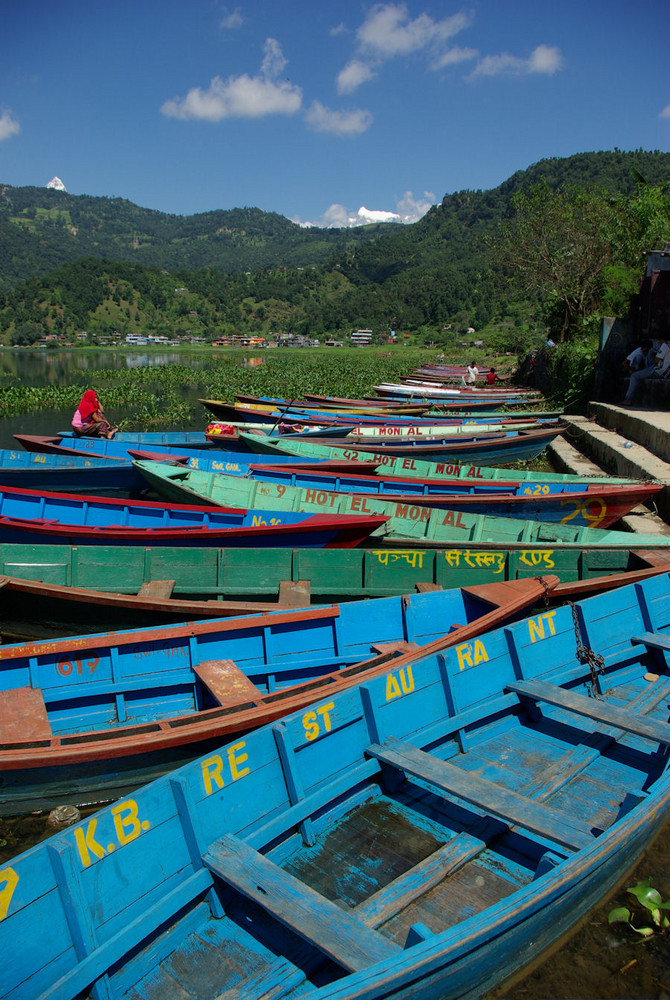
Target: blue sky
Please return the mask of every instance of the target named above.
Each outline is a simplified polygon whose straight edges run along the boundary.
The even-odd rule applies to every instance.
[[[4,0],[0,5],[0,184],[43,186],[57,175],[71,193],[125,198],[143,207],[183,215],[252,205],[302,223],[346,225],[383,217],[413,222],[445,195],[463,189],[490,189],[540,159],[596,150],[670,149],[670,4],[665,0],[458,0],[361,3],[353,0],[244,0],[237,4],[208,0]]]

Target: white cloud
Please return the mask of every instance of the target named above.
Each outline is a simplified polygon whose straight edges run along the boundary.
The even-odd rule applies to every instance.
[[[474,59],[480,55],[478,49],[454,47],[447,50],[434,60],[431,68],[437,70],[466,61]]]
[[[260,75],[252,77],[246,74],[224,80],[219,76],[215,76],[206,90],[196,87],[190,89],[184,97],[165,101],[160,110],[166,116],[184,120],[201,120],[215,122],[231,117],[248,118],[259,118],[271,114],[293,115],[300,109],[302,102],[302,90],[288,81],[277,82],[273,79],[285,68],[286,60],[276,39],[268,38],[264,46],[264,55]]]
[[[318,101],[314,101],[304,117],[308,125],[314,131],[330,133],[339,136],[350,136],[362,134],[369,128],[373,120],[373,116],[369,111],[358,109],[347,111],[337,111],[327,108]]]
[[[426,214],[435,203],[435,196],[433,192],[423,191],[423,198],[418,200],[414,199],[412,191],[406,191],[397,204],[397,208],[403,222],[408,223],[416,222]]]
[[[353,92],[360,85],[375,76],[375,72],[369,64],[357,59],[352,59],[340,72],[337,79],[337,89],[340,94]]]
[[[275,78],[282,72],[286,65],[287,61],[283,54],[280,44],[277,40],[269,37],[264,44],[264,56],[261,67],[261,74],[267,78]]]
[[[303,222],[296,216],[292,221],[304,227],[335,228],[349,228],[379,222],[394,222],[407,224],[418,221],[434,205],[434,195],[426,191],[422,200],[414,200],[412,191],[408,191],[398,202],[396,211],[369,209],[362,205],[357,211],[351,211],[339,203],[333,203],[324,213],[320,219],[309,222]]]
[[[13,118],[12,113],[8,111],[4,111],[0,117],[0,141],[3,141],[17,134],[21,131],[19,123]]]
[[[534,49],[529,58],[525,59],[506,53],[482,58],[473,71],[470,77],[491,76],[503,74],[518,75],[541,74],[552,75],[563,66],[563,58],[559,48],[545,45],[540,45]]]
[[[224,29],[231,30],[239,28],[243,24],[243,20],[240,8],[235,8],[235,10],[225,15],[220,22],[220,27]]]
[[[376,67],[393,58],[424,53],[431,60],[431,69],[439,69],[452,63],[476,57],[477,52],[467,49],[446,49],[451,38],[470,24],[472,19],[471,15],[460,12],[438,21],[423,12],[411,21],[406,5],[402,3],[379,3],[370,10],[365,20],[356,32],[357,54],[338,75],[338,92],[349,93],[374,76]]]
[[[368,210],[365,206],[361,206],[358,211],[357,216],[365,223],[392,222],[401,221],[399,215],[395,212],[380,210]]]
[[[363,25],[358,29],[357,38],[361,47],[381,59],[386,59],[419,51],[427,47],[443,43],[464,28],[470,23],[470,17],[460,12],[437,22],[424,12],[410,22],[407,7],[403,4],[390,4],[377,4],[373,7]]]
[[[558,70],[562,68],[563,60],[562,54],[559,48],[555,46],[540,45],[533,50],[528,61],[529,66],[528,73],[539,73],[548,75],[552,75]]]
[[[670,118],[670,104],[668,104],[660,113],[659,117],[666,118]]]

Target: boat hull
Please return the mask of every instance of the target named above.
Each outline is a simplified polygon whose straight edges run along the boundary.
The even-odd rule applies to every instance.
[[[194,544],[209,546],[231,545],[247,547],[268,544],[304,545],[310,547],[353,547],[365,540],[371,532],[381,530],[386,522],[385,517],[361,515],[354,517],[327,514],[311,517],[299,513],[271,512],[267,509],[243,509],[226,505],[228,509],[216,511],[207,505],[175,504],[138,500],[123,500],[106,497],[0,487],[0,539],[5,542],[53,542],[61,544],[104,544],[189,546]]]
[[[551,542],[566,545],[590,545],[595,548],[617,545],[630,548],[631,536],[629,532],[528,520],[470,513],[421,505],[414,499],[408,502],[398,502],[374,497],[266,482],[218,474],[208,474],[193,470],[174,470],[156,463],[138,462],[138,467],[156,491],[170,500],[190,497],[199,503],[250,505],[268,504],[268,508],[296,511],[328,510],[343,513],[385,514],[389,520],[369,538],[372,545],[383,536],[383,545],[443,546],[460,549],[470,549],[497,543],[498,547],[540,545]],[[670,547],[670,539],[662,536],[635,534],[635,546],[657,548]]]
[[[618,585],[619,581],[638,579],[668,567],[670,553],[667,549],[638,550],[617,546],[595,550],[591,546],[573,547],[550,543],[542,546],[520,545],[506,549],[492,545],[468,549],[448,548],[373,547],[362,549],[332,549],[160,547],[36,545],[0,544],[0,568],[3,574],[59,586],[106,592],[112,581],[118,595],[136,595],[153,586],[172,584],[171,594],[178,601],[278,600],[292,605],[402,595],[425,589],[478,585],[550,574],[562,580],[556,589],[574,599],[598,589]]]
[[[384,673],[393,657],[409,649],[444,649],[519,616],[551,590],[558,578],[549,576],[541,582],[535,579],[372,601],[362,616],[354,603],[153,628],[70,637],[44,643],[32,642],[0,647],[0,816],[64,805],[111,801],[229,739],[310,704],[324,690],[332,695]],[[459,622],[445,636],[446,622]]]
[[[537,615],[440,652],[400,657],[388,672],[213,751],[19,856],[6,868],[0,943],[13,956],[0,981],[1,1000],[31,1000],[61,987],[67,997],[93,993],[124,998],[170,996],[177,976],[182,996],[282,996],[290,1000],[468,1000],[486,995],[560,939],[612,888],[670,816],[668,670],[652,645],[670,632],[670,580],[667,576],[553,613]],[[579,654],[581,646],[604,660],[596,675]],[[650,661],[660,668],[655,681],[646,680]]]

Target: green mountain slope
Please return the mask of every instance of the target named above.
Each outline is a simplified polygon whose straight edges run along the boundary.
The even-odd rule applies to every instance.
[[[518,287],[500,279],[489,241],[510,213],[514,194],[542,180],[556,188],[567,185],[593,186],[613,194],[633,191],[640,176],[653,185],[670,180],[670,153],[613,151],[545,160],[517,173],[494,190],[451,193],[414,225],[389,225],[347,230],[304,230],[279,215],[249,208],[180,217],[142,209],[119,199],[92,198],[37,188],[0,188],[0,290],[0,335],[5,342],[16,339],[17,330],[26,330],[34,338],[38,329],[70,336],[82,328],[99,335],[144,331],[168,335],[190,333],[212,339],[225,334],[279,331],[331,336],[361,325],[378,330],[441,330],[451,324],[481,329],[494,317],[509,325],[528,313],[528,305]]]
[[[300,227],[282,216],[252,208],[214,211],[190,216],[177,216],[141,208],[123,199],[72,195],[57,190],[33,187],[12,187],[0,186],[0,289],[10,287],[31,276],[44,274],[65,263],[92,256],[168,269],[212,267],[228,273],[282,266],[294,267],[323,263],[334,253],[378,237],[393,230],[398,224],[377,224],[354,229],[324,229]]]

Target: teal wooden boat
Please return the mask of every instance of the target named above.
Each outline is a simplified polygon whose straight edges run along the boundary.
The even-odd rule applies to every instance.
[[[456,511],[563,524],[568,514],[573,524],[603,529],[614,526],[634,508],[650,502],[664,487],[662,483],[614,484],[567,484],[544,483],[536,487],[512,482],[503,483],[457,480],[431,480],[383,478],[379,475],[324,471],[319,468],[301,468],[262,465],[250,467],[247,477],[254,480],[308,488],[377,497],[398,503],[414,503]]]
[[[227,743],[14,858],[3,870],[0,946],[7,957],[0,975],[1,1000],[96,998],[110,1000],[473,1000],[486,996],[551,947],[591,911],[633,865],[670,816],[670,681],[666,659],[670,638],[670,582],[666,576],[532,617],[446,650],[402,657],[385,673]]]
[[[179,606],[182,601],[279,600],[282,605],[303,606],[311,602],[325,602],[400,595],[437,587],[445,589],[554,574],[562,581],[555,590],[573,599],[620,582],[632,582],[669,566],[670,549],[635,549],[635,535],[630,535],[632,548],[620,546],[566,546],[557,541],[510,547],[480,545],[467,548],[394,548],[344,549],[237,548],[101,545],[81,545],[0,543],[0,573],[10,577],[38,581],[57,586],[107,592],[112,585],[118,595],[142,595],[161,592],[166,614],[170,614],[171,598]],[[11,596],[5,592],[0,610],[12,614]],[[34,598],[27,595],[21,603],[23,616]]]
[[[570,524],[577,512],[575,500],[569,507],[562,524],[472,514],[446,509],[440,509],[409,502],[390,502],[358,494],[345,495],[325,490],[287,486],[279,483],[259,482],[239,477],[172,467],[153,462],[136,462],[137,467],[157,492],[171,501],[209,503],[224,507],[261,508],[266,504],[268,509],[309,512],[325,511],[342,514],[381,514],[389,518],[382,530],[374,529],[366,544],[413,544],[464,549],[494,544],[500,547],[538,545],[553,542],[568,546],[615,546],[630,547],[633,538],[636,548],[648,547],[659,548],[670,546],[670,537],[575,526]]]
[[[454,478],[476,480],[511,480],[527,484],[551,482],[555,483],[632,484],[635,480],[607,475],[597,476],[576,476],[572,474],[483,466],[451,459],[440,462],[430,462],[411,457],[398,457],[380,452],[359,451],[356,447],[334,448],[324,443],[293,438],[289,441],[284,439],[270,439],[263,435],[240,432],[239,437],[249,451],[269,455],[278,454],[323,460],[348,458],[353,461],[373,462],[377,464],[379,476],[391,476],[414,477],[423,479]]]

